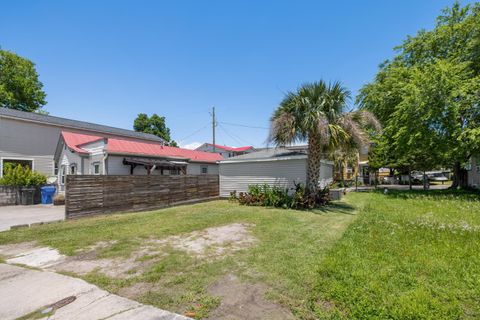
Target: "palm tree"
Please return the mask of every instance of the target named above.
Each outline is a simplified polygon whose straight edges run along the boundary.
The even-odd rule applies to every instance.
[[[379,123],[373,115],[366,111],[358,111],[346,112],[347,103],[350,98],[350,92],[338,82],[327,84],[323,81],[316,82],[302,85],[297,91],[287,93],[280,105],[271,118],[271,125],[270,140],[278,146],[284,146],[297,142],[308,141],[307,175],[306,188],[310,196],[316,196],[319,190],[320,162],[323,154],[331,154],[338,149],[347,149],[354,145],[358,147],[368,141],[368,136],[364,128],[370,126],[379,130]]]

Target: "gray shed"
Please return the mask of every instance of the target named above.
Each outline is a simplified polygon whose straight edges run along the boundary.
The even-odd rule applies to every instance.
[[[219,162],[220,197],[228,197],[232,191],[243,192],[247,191],[249,185],[262,184],[267,184],[271,186],[276,186],[293,188],[295,183],[300,183],[305,184],[306,180],[307,157],[306,150],[301,148],[270,148],[231,158]],[[319,184],[323,187],[330,183],[333,178],[333,162],[322,159]]]

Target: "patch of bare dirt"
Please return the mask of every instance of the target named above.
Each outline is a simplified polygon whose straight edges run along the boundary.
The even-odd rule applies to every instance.
[[[208,228],[200,231],[195,231],[185,235],[172,236],[158,240],[152,239],[149,244],[164,245],[169,245],[176,249],[181,250],[198,257],[214,257],[223,256],[250,246],[255,243],[256,239],[250,234],[250,228],[255,225],[243,223],[234,223],[225,226]]]
[[[142,282],[138,282],[128,287],[124,287],[117,293],[121,296],[131,299],[136,299],[150,291],[155,287],[155,284],[151,283]]]
[[[225,226],[209,228],[182,235],[171,236],[163,239],[147,239],[137,250],[132,252],[128,257],[98,258],[99,252],[115,244],[115,241],[105,241],[99,242],[85,249],[78,251],[75,256],[68,257],[57,253],[54,259],[38,264],[38,257],[34,256],[21,263],[29,265],[28,261],[36,261],[36,266],[51,270],[72,272],[83,276],[95,270],[112,278],[129,278],[139,275],[146,269],[160,260],[168,254],[167,247],[183,251],[200,258],[219,258],[252,245],[256,240],[250,233],[251,224],[239,223],[234,223]],[[53,249],[37,246],[35,242],[24,243],[0,246],[0,255],[8,257],[22,256],[32,251],[46,250],[57,251]]]
[[[247,320],[260,319],[295,319],[291,312],[285,308],[266,299],[265,294],[268,289],[265,285],[260,284],[242,283],[235,275],[227,275],[212,285],[208,290],[209,294],[220,297],[221,303],[217,309],[211,312],[209,318],[214,319],[227,319],[232,320],[243,319]]]
[[[97,271],[104,274],[109,277],[114,278],[130,278],[141,274],[143,270],[154,264],[162,256],[160,255],[155,259],[148,259],[146,260],[140,259],[153,253],[147,248],[142,248],[133,252],[127,257],[103,258],[97,259],[97,249],[89,251],[87,250],[83,251],[77,255],[69,258],[64,262],[56,265],[51,268],[57,271],[64,271],[73,272],[80,275],[84,275],[93,271]]]

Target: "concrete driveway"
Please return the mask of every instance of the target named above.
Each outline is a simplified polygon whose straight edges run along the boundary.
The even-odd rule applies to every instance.
[[[33,205],[31,206],[0,206],[0,231],[5,231],[10,229],[10,227],[20,225],[30,225],[36,223],[57,221],[65,219],[65,206],[41,205]]]
[[[188,320],[189,318],[150,306],[112,294],[82,280],[48,271],[41,271],[0,263],[0,319],[11,320],[31,314],[29,319],[86,320],[108,319],[115,320]]]

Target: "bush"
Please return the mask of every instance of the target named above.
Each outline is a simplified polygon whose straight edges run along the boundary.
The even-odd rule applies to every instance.
[[[65,196],[62,194],[58,194],[54,196],[53,200],[53,204],[56,205],[64,205],[65,203]]]
[[[248,188],[248,193],[240,192],[237,199],[236,192],[231,192],[231,199],[236,199],[239,203],[244,205],[273,207],[297,209],[312,209],[316,207],[325,205],[330,202],[329,190],[326,188],[318,192],[318,194],[313,197],[307,194],[305,187],[300,184],[296,184],[291,193],[288,188],[282,188],[275,186],[270,186],[266,184],[261,185],[250,185]]]
[[[3,176],[0,180],[0,185],[10,186],[15,187],[19,187],[23,186],[28,187],[36,187],[41,185],[46,184],[47,180],[46,176],[37,172],[32,171],[29,167],[22,167],[21,165],[5,164]]]

